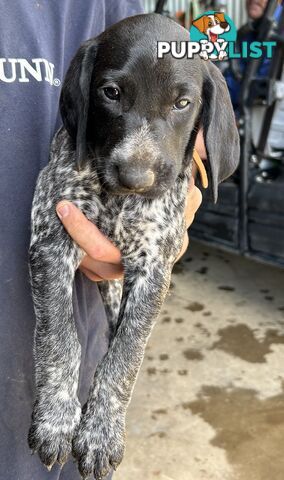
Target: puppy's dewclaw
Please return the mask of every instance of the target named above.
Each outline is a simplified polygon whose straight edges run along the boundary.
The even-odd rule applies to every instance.
[[[203,127],[209,166],[209,181],[213,196],[217,198],[218,183],[233,172],[238,162],[238,135],[226,85],[221,74],[213,64],[197,59],[175,59],[169,55],[162,59],[157,58],[157,40],[187,40],[188,32],[175,22],[163,16],[151,14],[131,17],[117,24],[98,37],[84,43],[72,61],[63,86],[60,105],[64,125],[53,138],[49,163],[39,174],[32,207],[32,230],[30,250],[30,272],[36,319],[35,342],[34,346],[36,393],[29,438],[30,448],[38,453],[42,462],[50,469],[54,463],[64,464],[72,450],[83,479],[93,476],[98,480],[120,464],[124,454],[126,412],[143,358],[146,344],[169,288],[172,267],[181,249],[185,233],[184,211],[191,171],[193,150],[198,128]],[[124,269],[124,282],[115,281],[99,283],[110,326],[110,342],[108,351],[96,370],[83,413],[77,396],[81,353],[73,311],[72,292],[75,273],[85,253],[67,233],[56,213],[56,205],[63,199],[73,202],[120,250]],[[139,176],[144,177],[143,184],[139,183]]]

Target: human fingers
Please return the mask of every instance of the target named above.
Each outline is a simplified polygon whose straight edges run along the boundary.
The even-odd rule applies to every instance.
[[[93,259],[86,255],[83,259],[79,267],[82,272],[89,278],[94,281],[108,280],[119,279],[123,277],[123,267],[121,263],[116,264],[98,261]]]
[[[112,263],[116,264],[121,262],[121,255],[119,249],[91,222],[87,218],[75,205],[70,202],[63,200],[57,204],[56,209],[58,215],[66,230],[73,239],[86,253],[90,257],[95,260],[99,260],[102,262]]]

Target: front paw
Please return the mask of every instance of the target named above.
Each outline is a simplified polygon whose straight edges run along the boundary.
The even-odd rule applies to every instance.
[[[81,407],[77,398],[72,398],[61,400],[56,397],[46,396],[46,399],[36,401],[34,407],[32,418],[32,423],[29,431],[28,440],[29,446],[34,452],[38,452],[40,458],[44,465],[50,470],[55,462],[57,462],[62,465],[66,462],[72,448],[72,440],[75,430],[79,423],[81,412]]]
[[[86,413],[82,416],[80,424],[73,441],[73,456],[77,459],[79,471],[84,480],[93,474],[95,480],[99,480],[106,476],[112,468],[116,469],[121,462],[124,454],[125,436],[125,413],[112,412],[108,409],[100,411],[98,403],[94,408],[87,408]]]

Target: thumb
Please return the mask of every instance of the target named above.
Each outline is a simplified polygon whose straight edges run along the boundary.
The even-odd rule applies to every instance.
[[[80,209],[70,202],[63,200],[57,204],[56,209],[57,214],[65,228],[74,241],[93,259],[111,263],[119,263],[121,259],[120,251],[92,222],[88,220],[86,216],[82,213]]]

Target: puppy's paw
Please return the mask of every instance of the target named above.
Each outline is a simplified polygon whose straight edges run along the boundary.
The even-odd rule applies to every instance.
[[[95,480],[100,480],[109,473],[110,469],[116,469],[121,462],[123,457],[125,445],[125,418],[124,414],[120,414],[109,411],[100,412],[97,407],[90,409],[87,408],[86,413],[82,416],[80,424],[73,441],[73,447],[72,451],[73,455],[77,460],[80,473],[84,480],[93,474]]]
[[[63,401],[55,397],[51,400],[51,396],[46,400],[37,400],[35,403],[32,418],[32,423],[29,431],[28,440],[29,446],[33,452],[38,452],[40,458],[43,464],[50,470],[55,462],[63,465],[67,460],[72,448],[72,440],[75,430],[80,422],[81,407],[78,399],[70,398]]]
[[[218,56],[219,61],[220,60],[224,60],[227,56],[227,55],[226,51],[221,51]]]

